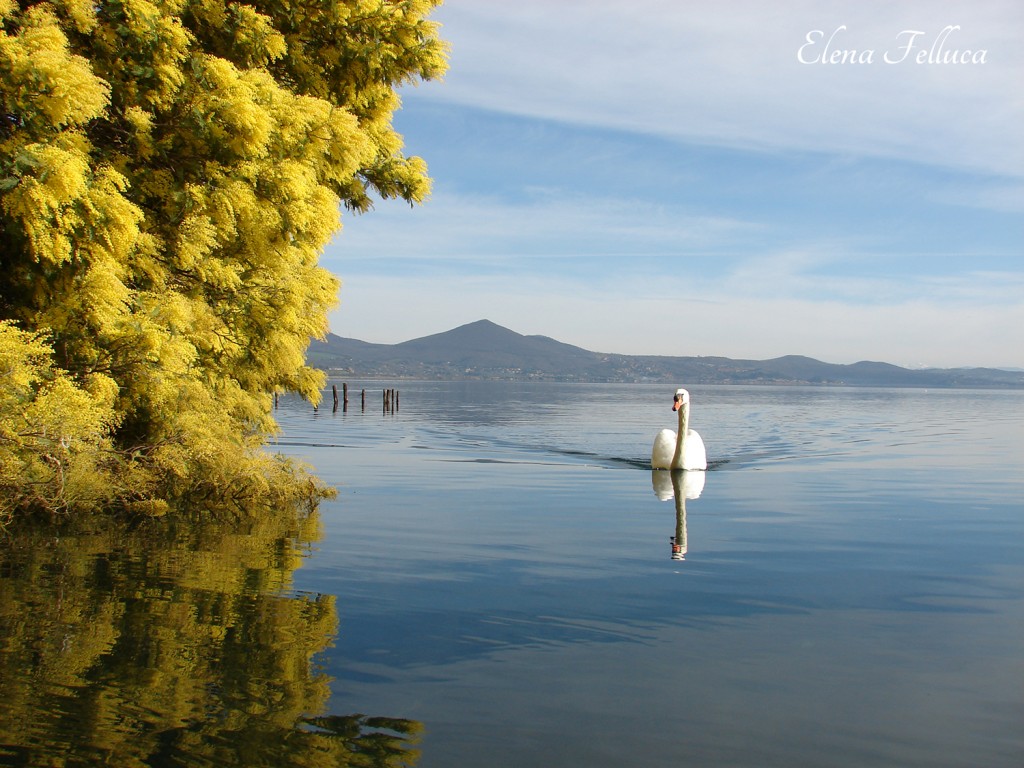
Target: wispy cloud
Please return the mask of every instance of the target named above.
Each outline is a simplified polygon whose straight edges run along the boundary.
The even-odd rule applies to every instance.
[[[539,118],[615,128],[716,145],[794,149],[898,158],[1019,177],[1024,176],[1024,152],[1015,131],[1024,121],[1019,85],[1024,79],[1024,54],[1018,36],[1024,24],[1024,6],[1016,2],[884,2],[877,0],[823,4],[812,0],[771,3],[748,0],[699,7],[666,0],[643,0],[633,3],[592,0],[559,3],[528,0],[515,3],[448,4],[439,14],[453,43],[452,70],[443,88],[429,88],[429,98]],[[942,53],[987,51],[985,64],[916,64],[919,51],[931,53],[946,26],[960,27],[944,38]],[[873,52],[872,64],[824,64],[837,51]],[[907,31],[921,31],[905,61],[887,65],[905,54]],[[815,42],[803,52],[804,64],[797,58],[810,33]]]
[[[717,250],[748,242],[765,228],[761,224],[721,215],[698,215],[670,200],[653,204],[648,200],[589,196],[579,190],[524,189],[524,198],[513,201],[487,196],[440,193],[416,210],[394,205],[382,205],[370,215],[347,220],[345,232],[328,250],[327,263],[341,266],[348,254],[356,258],[384,254],[391,258],[423,260],[499,261],[533,256],[590,259],[595,257],[616,256],[636,258]]]

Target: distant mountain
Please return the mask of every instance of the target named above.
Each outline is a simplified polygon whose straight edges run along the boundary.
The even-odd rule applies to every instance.
[[[728,359],[723,357],[639,356],[593,352],[543,336],[524,336],[485,319],[452,330],[392,345],[370,343],[331,335],[323,342],[313,342],[308,353],[310,364],[356,378],[473,379],[615,382],[661,381],[694,384],[794,384],[907,387],[1024,388],[1024,372],[982,368],[912,370],[885,363],[864,361],[848,365],[836,365],[801,356],[787,356],[765,361]]]

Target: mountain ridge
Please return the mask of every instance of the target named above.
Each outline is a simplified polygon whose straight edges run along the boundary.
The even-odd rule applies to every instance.
[[[326,340],[312,342],[307,357],[312,366],[359,378],[480,379],[537,381],[640,382],[684,381],[689,384],[770,384],[905,387],[1024,388],[1024,372],[990,368],[908,369],[889,363],[865,360],[850,364],[831,364],[801,355],[788,355],[767,360],[750,360],[711,356],[633,355],[594,352],[541,335],[524,335],[487,320],[479,320],[450,330],[393,344],[378,344],[329,334]]]

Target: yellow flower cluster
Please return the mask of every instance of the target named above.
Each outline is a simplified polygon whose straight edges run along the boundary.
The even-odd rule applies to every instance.
[[[259,5],[219,0],[42,0],[26,8],[12,0],[0,0],[0,234],[8,267],[0,277],[0,316],[10,349],[24,344],[21,367],[35,365],[34,391],[50,403],[50,391],[68,397],[85,419],[75,437],[120,458],[123,473],[145,469],[174,493],[242,485],[265,490],[276,472],[259,450],[264,437],[275,428],[269,407],[272,393],[289,389],[317,402],[324,377],[303,363],[309,339],[326,333],[326,312],[337,302],[338,280],[318,265],[319,253],[340,228],[342,207],[365,212],[374,194],[420,202],[431,188],[422,159],[406,156],[390,117],[399,104],[395,86],[443,74],[447,50],[427,16],[438,0],[295,0]],[[22,467],[36,448],[23,440],[10,461]],[[139,484],[110,480],[121,496],[140,496]],[[95,409],[81,408],[80,397],[97,398]],[[37,396],[24,391],[22,406]]]

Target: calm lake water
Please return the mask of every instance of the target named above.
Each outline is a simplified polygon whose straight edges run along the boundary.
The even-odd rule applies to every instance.
[[[335,765],[373,754],[374,738],[400,741],[390,756],[358,765],[477,766],[887,766],[1020,768],[1024,759],[1024,392],[738,387],[692,387],[691,427],[703,434],[711,467],[703,476],[646,469],[655,432],[675,425],[671,386],[401,382],[400,411],[383,413],[380,383],[351,382],[348,412],[282,400],[276,450],[308,461],[340,493],[311,520],[267,528],[197,533],[180,524],[154,532],[79,534],[74,541],[14,542],[0,564],[0,664],[0,764],[31,765],[104,762],[140,741],[132,760],[141,765]],[[336,750],[334,762],[316,762],[326,743]]]

